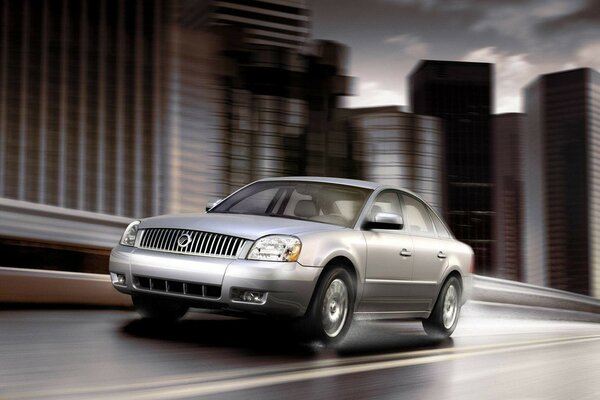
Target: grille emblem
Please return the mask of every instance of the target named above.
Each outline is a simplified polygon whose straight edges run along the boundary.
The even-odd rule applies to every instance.
[[[192,240],[190,235],[188,234],[183,234],[178,238],[177,242],[178,246],[182,248],[185,248],[191,241]]]

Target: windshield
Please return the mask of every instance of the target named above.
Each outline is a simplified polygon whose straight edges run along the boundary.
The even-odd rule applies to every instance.
[[[235,193],[209,211],[213,213],[227,213],[261,215],[305,220],[325,223],[348,227],[353,227],[368,197],[372,191],[364,188],[336,184],[300,181],[264,181],[252,184]]]

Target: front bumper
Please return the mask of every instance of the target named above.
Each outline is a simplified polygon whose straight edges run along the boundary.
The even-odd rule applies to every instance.
[[[146,250],[118,245],[111,252],[109,268],[113,285],[117,290],[130,295],[144,294],[176,298],[198,308],[208,308],[231,312],[298,317],[304,315],[309,304],[322,268],[316,267],[306,267],[297,263],[283,262],[272,262],[187,255]],[[259,303],[243,302],[233,296],[239,291],[248,290],[267,293],[263,302]],[[118,283],[117,274],[125,275],[126,280],[125,286]],[[152,279],[157,284],[148,286],[148,278]],[[183,284],[191,290],[182,290]]]

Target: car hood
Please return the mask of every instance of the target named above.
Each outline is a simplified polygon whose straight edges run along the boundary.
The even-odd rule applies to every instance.
[[[347,230],[349,228],[323,223],[277,217],[236,214],[212,213],[195,213],[193,214],[181,214],[167,215],[142,219],[139,229],[156,228],[167,228],[186,229],[217,233],[254,240],[266,235],[277,234],[298,235],[310,232]]]

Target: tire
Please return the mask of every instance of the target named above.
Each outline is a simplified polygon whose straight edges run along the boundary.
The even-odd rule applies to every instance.
[[[325,270],[319,281],[308,310],[300,325],[303,339],[314,340],[326,346],[330,346],[339,343],[345,336],[351,324],[354,309],[355,297],[355,286],[349,272],[343,267],[336,266]]]
[[[454,332],[459,318],[461,306],[461,286],[458,278],[452,275],[444,284],[441,290],[433,310],[428,319],[423,320],[422,324],[425,331],[429,336],[442,339],[447,338]]]
[[[146,296],[134,295],[133,294],[132,299],[135,309],[140,314],[141,318],[160,321],[177,321],[185,315],[189,308],[189,307],[173,300]]]

